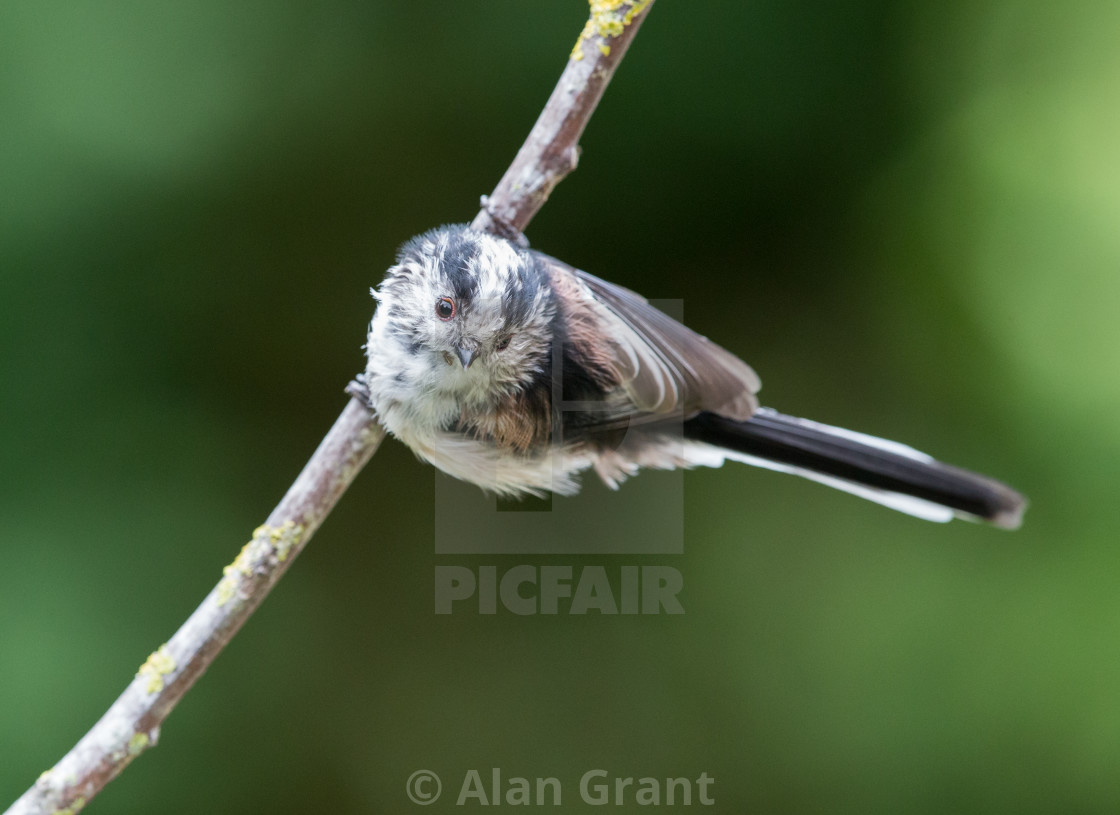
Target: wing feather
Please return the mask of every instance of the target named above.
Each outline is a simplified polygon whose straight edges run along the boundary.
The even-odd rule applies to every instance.
[[[677,414],[687,417],[703,410],[739,420],[747,419],[759,405],[755,396],[760,387],[760,379],[745,362],[652,306],[646,299],[631,290],[600,279],[546,255],[536,253],[545,264],[554,288],[568,304],[569,310],[584,310],[583,320],[597,323],[592,331],[570,332],[569,341],[580,346],[583,357],[600,360],[612,369],[637,414]]]

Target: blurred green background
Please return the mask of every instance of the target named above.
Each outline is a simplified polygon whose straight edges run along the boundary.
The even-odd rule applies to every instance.
[[[568,805],[582,771],[599,766],[618,776],[713,775],[717,812],[1111,813],[1120,810],[1120,610],[1117,500],[1120,386],[1120,6],[1113,2],[711,2],[660,0],[584,136],[582,161],[528,230],[535,246],[656,298],[684,298],[688,322],[752,362],[763,378],[766,405],[899,440],[1013,483],[1033,499],[1024,529],[1012,534],[965,523],[930,525],[809,483],[741,466],[686,475],[685,554],[652,559],[684,574],[684,617],[529,617],[432,614],[433,564],[519,563],[519,558],[439,558],[433,553],[433,472],[389,440],[276,591],[166,723],[161,741],[90,805],[89,812],[406,812],[405,778],[421,767],[444,776],[443,812],[466,769],[564,777]],[[404,238],[436,224],[470,219],[512,158],[552,88],[587,11],[584,2],[402,2],[20,2],[0,4],[0,804],[10,802],[77,740],[194,607],[283,492],[346,401],[341,388],[361,366],[369,293]],[[641,559],[586,556],[562,562],[616,565]]]

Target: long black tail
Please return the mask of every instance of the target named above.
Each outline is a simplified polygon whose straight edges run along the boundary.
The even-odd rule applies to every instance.
[[[684,434],[689,439],[722,448],[732,458],[759,466],[790,472],[839,488],[908,513],[933,520],[948,520],[953,516],[985,521],[1011,530],[1019,526],[1027,503],[1024,497],[1006,485],[991,478],[947,465],[904,445],[786,415],[762,407],[745,423],[704,412],[684,423]]]

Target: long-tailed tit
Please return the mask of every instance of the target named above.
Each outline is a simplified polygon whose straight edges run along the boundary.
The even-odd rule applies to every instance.
[[[501,495],[577,492],[579,472],[591,468],[612,488],[642,468],[718,466],[728,459],[803,476],[921,518],[938,521],[961,517],[1017,528],[1027,503],[1021,495],[998,481],[941,463],[905,445],[782,414],[758,405],[759,378],[745,362],[651,306],[643,297],[540,253],[464,225],[434,229],[407,242],[374,295],[379,303],[370,326],[365,382],[370,406],[387,430],[442,471]]]

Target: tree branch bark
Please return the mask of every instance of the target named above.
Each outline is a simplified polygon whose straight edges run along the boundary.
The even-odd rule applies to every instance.
[[[653,1],[613,2],[606,0],[591,0],[591,14],[573,49],[566,67],[542,112],[523,145],[492,194],[484,200],[482,209],[471,224],[474,228],[508,236],[509,227],[522,232],[557,184],[577,166],[579,154],[578,140]]]
[[[74,815],[137,756],[157,743],[163,721],[277,583],[383,440],[385,433],[362,401],[353,397],[280,503],[224,572],[222,578],[170,640],[153,652],[121,695],[87,734],[8,809],[6,815]],[[506,236],[523,231],[558,182],[576,167],[580,135],[654,0],[590,0],[591,13],[554,91],[517,156],[471,225]]]

